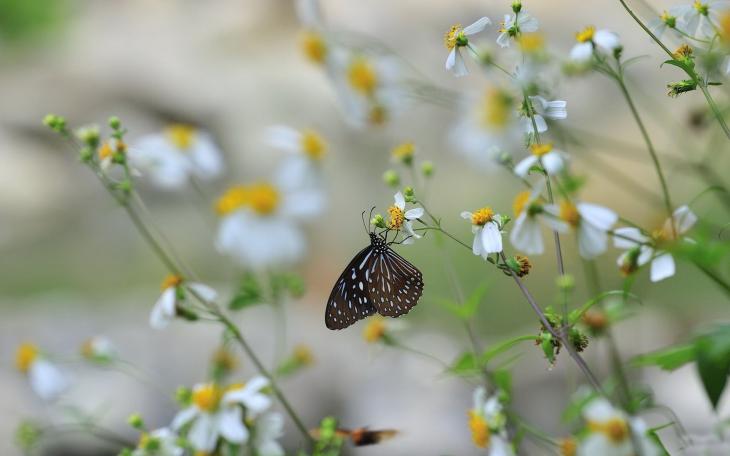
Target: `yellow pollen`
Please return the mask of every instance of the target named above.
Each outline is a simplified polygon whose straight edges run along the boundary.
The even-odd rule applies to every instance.
[[[142,432],[140,435],[138,443],[138,448],[142,449],[146,449],[148,444],[149,444],[151,439],[150,435],[146,432]]]
[[[100,161],[101,160],[102,161],[106,159],[111,158],[114,153],[114,151],[109,143],[110,142],[104,142],[101,146],[98,151],[98,156]]]
[[[629,434],[628,426],[625,420],[618,418],[613,418],[604,422],[599,422],[589,421],[587,424],[590,431],[604,434],[613,444],[618,444],[624,442],[627,438]]]
[[[687,44],[682,44],[681,46],[677,48],[673,54],[674,58],[676,59],[680,59],[687,58],[691,57],[693,53],[693,49]]]
[[[169,141],[179,150],[186,150],[192,145],[195,138],[196,130],[192,126],[183,124],[173,124],[165,129],[165,133]]]
[[[22,343],[18,348],[16,352],[16,366],[19,371],[23,373],[27,372],[32,364],[37,358],[39,354],[39,350],[37,346],[33,344],[29,343]]]
[[[487,223],[493,221],[494,211],[489,207],[484,207],[472,213],[471,223],[476,226],[483,226]]]
[[[218,407],[224,391],[217,385],[213,383],[209,383],[198,387],[193,392],[192,397],[192,401],[201,411],[210,412],[215,411]]]
[[[396,159],[400,161],[409,161],[412,159],[415,152],[415,146],[413,142],[406,142],[393,148],[392,152],[392,156]]]
[[[314,357],[311,351],[308,346],[302,345],[298,345],[294,348],[293,355],[294,359],[300,364],[306,366],[312,365],[314,362]]]
[[[328,51],[327,45],[320,33],[312,31],[307,31],[302,34],[300,43],[302,51],[307,58],[314,63],[321,64],[325,61]]]
[[[366,342],[370,343],[374,343],[379,341],[386,335],[387,329],[384,319],[381,317],[375,317],[370,320],[366,326],[363,331],[363,337]]]
[[[582,43],[592,41],[595,33],[595,27],[591,26],[587,26],[581,31],[576,33],[576,41]]]
[[[469,413],[469,422],[468,422],[474,445],[480,448],[488,448],[490,441],[491,433],[485,418],[474,410],[470,410]]]
[[[574,438],[565,438],[560,440],[559,444],[560,454],[562,456],[575,456],[577,449],[577,444]]]
[[[367,96],[371,96],[374,92],[378,83],[378,77],[371,63],[366,59],[362,57],[358,57],[352,61],[348,69],[348,80],[351,86],[357,91]]]
[[[574,205],[568,201],[564,201],[560,203],[559,213],[559,217],[573,227],[577,227],[580,221],[580,215],[575,205]]]
[[[726,42],[730,42],[730,11],[725,11],[721,16],[719,20],[720,30],[720,35],[722,39]]]
[[[511,113],[513,112],[512,105],[512,100],[510,96],[501,90],[495,89],[489,89],[486,93],[483,99],[483,103],[481,107],[481,120],[484,126],[490,129],[504,129],[507,125],[510,119]]]
[[[399,230],[402,226],[405,220],[405,215],[403,210],[396,206],[394,204],[388,208],[389,218],[388,227],[391,229]]]
[[[456,24],[451,26],[449,30],[445,33],[444,38],[444,45],[448,50],[452,50],[456,46],[458,38],[462,32],[461,24]]]
[[[531,147],[531,151],[534,156],[541,157],[552,151],[553,147],[552,144],[547,143],[549,144],[532,144]]]
[[[183,280],[183,278],[182,277],[177,275],[171,274],[166,277],[163,281],[161,285],[161,290],[165,290],[171,287],[176,287],[182,284]]]
[[[527,33],[519,36],[517,40],[523,52],[528,53],[534,53],[542,50],[544,46],[544,38],[542,34],[536,33]]]
[[[514,199],[513,204],[513,212],[516,218],[524,211],[531,197],[531,191],[523,191],[518,193]]]
[[[301,147],[305,154],[310,158],[316,160],[323,158],[327,150],[327,145],[323,138],[316,132],[312,130],[305,130],[301,132]]]
[[[247,204],[248,198],[248,189],[244,186],[235,186],[230,188],[220,197],[218,199],[215,204],[215,210],[220,215],[226,215],[234,211]]]
[[[280,194],[274,186],[268,183],[258,183],[250,186],[248,192],[248,202],[253,210],[260,215],[268,215],[274,212],[278,206],[280,199]]]

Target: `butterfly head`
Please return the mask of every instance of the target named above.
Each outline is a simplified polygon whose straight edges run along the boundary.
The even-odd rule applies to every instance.
[[[377,234],[374,231],[369,233],[371,244],[371,246],[376,252],[381,253],[384,251],[387,245],[386,240],[382,236]]]

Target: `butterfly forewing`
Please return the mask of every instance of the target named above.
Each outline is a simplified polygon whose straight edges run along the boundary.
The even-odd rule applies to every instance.
[[[347,266],[337,281],[329,297],[326,309],[325,322],[328,329],[344,329],[357,321],[375,313],[376,311],[367,292],[367,281],[369,277],[369,266],[373,259],[373,247],[369,245],[358,253]]]
[[[387,246],[385,251],[374,259],[371,265],[370,273],[372,280],[368,289],[371,300],[380,314],[385,316],[396,317],[407,313],[416,305],[422,294],[423,288],[422,275],[418,269]]]

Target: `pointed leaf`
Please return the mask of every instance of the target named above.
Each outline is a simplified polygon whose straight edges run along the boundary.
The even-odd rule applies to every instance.
[[[688,343],[669,347],[650,353],[637,356],[632,360],[632,364],[636,366],[657,366],[664,370],[671,371],[675,370],[684,365],[695,360],[695,344]]]

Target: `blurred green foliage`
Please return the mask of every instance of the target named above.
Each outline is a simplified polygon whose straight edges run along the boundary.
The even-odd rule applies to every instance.
[[[41,39],[47,37],[53,32],[58,30],[63,23],[67,16],[69,4],[66,0],[0,0],[0,43],[7,45],[32,44],[36,43]]]

